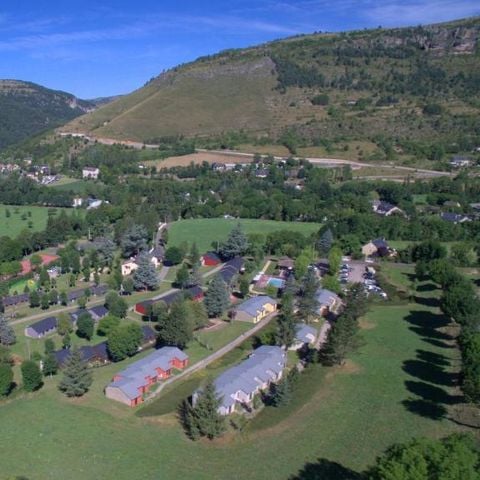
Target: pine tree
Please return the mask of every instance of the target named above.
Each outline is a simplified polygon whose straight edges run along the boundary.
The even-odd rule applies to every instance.
[[[356,335],[358,330],[358,325],[356,319],[350,315],[342,314],[335,322],[329,332],[326,340],[319,353],[319,358],[322,363],[329,366],[343,364],[348,353],[352,351],[357,345]]]
[[[46,339],[44,343],[44,348],[45,354],[48,354],[54,352],[55,348],[55,344],[53,340],[51,339]]]
[[[232,230],[229,235],[226,241],[221,245],[220,249],[220,253],[223,258],[228,259],[243,255],[247,252],[249,246],[247,237],[244,232],[239,222]]]
[[[148,233],[144,226],[134,224],[125,232],[121,239],[121,243],[122,253],[124,258],[128,258],[136,255],[143,251],[147,248],[147,243]]]
[[[22,378],[24,391],[32,392],[38,389],[42,386],[42,374],[39,367],[35,361],[31,360],[27,360],[22,363],[21,368]]]
[[[62,345],[63,349],[67,349],[71,347],[71,340],[69,332],[67,331],[63,337],[62,341]]]
[[[320,254],[326,256],[329,252],[332,246],[334,240],[332,231],[328,227],[322,234],[318,242],[317,247]]]
[[[154,266],[149,257],[148,254],[143,254],[138,257],[137,261],[138,267],[135,271],[133,275],[133,280],[135,290],[155,290],[158,286],[158,278],[157,273]]]
[[[158,343],[161,345],[165,345],[176,346],[183,349],[193,337],[193,323],[186,301],[178,301],[173,304],[169,315],[158,321]]]
[[[301,293],[298,304],[298,313],[301,319],[308,323],[317,315],[318,308],[319,306],[316,294],[319,287],[319,282],[313,269],[309,269],[306,275],[303,279],[301,287]]]
[[[55,356],[53,352],[48,352],[44,358],[43,363],[43,373],[45,376],[50,375],[54,375],[57,373],[58,369],[58,363]]]
[[[205,295],[204,303],[208,314],[210,317],[221,316],[227,309],[230,303],[230,297],[227,286],[220,275],[216,275],[210,284]]]
[[[191,417],[191,421],[195,429],[198,430],[199,435],[212,439],[221,435],[225,430],[225,417],[218,413],[218,410],[222,399],[218,396],[215,385],[212,381],[209,381],[198,395],[195,405],[192,409]]]
[[[196,265],[200,263],[200,254],[196,243],[194,242],[192,245],[189,258],[191,267],[195,267]]]
[[[184,289],[188,287],[190,282],[190,275],[189,270],[186,264],[185,263],[181,265],[181,266],[177,271],[175,283],[179,288]]]
[[[277,330],[275,338],[277,345],[289,348],[293,343],[295,339],[295,320],[293,310],[293,298],[289,295],[284,295],[282,299],[282,309],[280,314],[277,319]]]
[[[94,322],[91,316],[88,312],[83,312],[79,317],[77,321],[77,335],[82,338],[86,338],[88,341],[92,338],[94,331]]]
[[[196,424],[194,420],[193,410],[190,402],[186,399],[180,404],[179,409],[179,415],[180,419],[185,431],[189,437],[193,440],[198,440],[200,437],[200,433]]]
[[[50,302],[49,295],[46,293],[42,295],[41,300],[41,306],[42,310],[44,310],[49,309],[50,305]]]
[[[7,321],[3,314],[0,312],[0,344],[5,345],[12,345],[16,343],[16,336],[14,331],[11,325]]]
[[[200,286],[202,283],[202,276],[200,272],[200,263],[197,263],[193,265],[189,281],[190,286]]]
[[[271,399],[272,403],[275,407],[279,407],[284,406],[290,403],[292,394],[290,384],[288,377],[286,377],[276,384],[273,384],[272,389],[272,394]]]
[[[81,352],[77,349],[74,349],[69,356],[65,364],[63,372],[63,377],[59,384],[58,388],[69,397],[78,397],[84,395],[90,387],[92,383],[92,375],[86,363],[82,358]]]
[[[13,370],[10,364],[6,363],[2,363],[0,366],[0,397],[5,396],[9,394],[12,388],[14,375],[13,374]]]
[[[35,308],[39,306],[40,306],[40,298],[38,292],[35,290],[34,290],[30,293],[29,298],[29,303],[31,308]]]

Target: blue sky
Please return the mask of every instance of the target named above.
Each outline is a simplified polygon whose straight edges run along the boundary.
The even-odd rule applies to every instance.
[[[146,0],[142,1],[122,0],[115,1],[71,0],[13,0],[0,2],[0,78],[12,78],[32,81],[53,88],[71,92],[82,98],[90,98],[130,92],[163,70],[206,54],[233,47],[243,47],[291,35],[316,31],[335,31],[382,26],[387,27],[438,22],[480,14],[480,0],[332,0]]]

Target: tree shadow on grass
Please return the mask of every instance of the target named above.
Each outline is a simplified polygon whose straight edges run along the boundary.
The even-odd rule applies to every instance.
[[[403,370],[408,374],[423,381],[438,385],[449,387],[452,387],[456,385],[459,376],[456,373],[445,371],[444,368],[431,363],[419,360],[408,360],[403,363]]]
[[[361,474],[341,465],[341,464],[324,459],[320,459],[315,463],[307,463],[298,474],[293,476],[288,480],[360,480],[364,477]]]
[[[409,411],[417,415],[428,418],[434,420],[440,420],[445,417],[447,413],[447,409],[442,405],[438,404],[434,402],[421,399],[408,399],[403,401],[402,402],[403,406]]]
[[[463,400],[463,396],[451,395],[442,388],[424,382],[414,381],[406,381],[405,384],[406,388],[413,394],[428,402],[433,402],[437,404],[450,405],[460,404]]]
[[[455,348],[455,344],[448,343],[445,341],[438,340],[424,337],[425,338],[422,338],[423,341],[432,345],[436,347],[449,349],[447,348]]]
[[[417,349],[417,358],[422,361],[435,364],[436,366],[446,367],[450,366],[450,359],[444,355],[430,351],[425,350],[421,349]]]
[[[417,290],[419,292],[431,292],[437,290],[438,287],[435,284],[431,283],[428,283],[417,286]]]
[[[422,305],[433,308],[437,308],[440,306],[440,302],[438,298],[432,297],[431,297],[414,296],[414,299],[417,304]]]
[[[452,340],[452,336],[438,330],[439,328],[446,327],[449,323],[448,319],[443,315],[434,313],[427,311],[412,311],[405,319],[411,325],[410,329],[425,339],[431,339],[444,342]]]

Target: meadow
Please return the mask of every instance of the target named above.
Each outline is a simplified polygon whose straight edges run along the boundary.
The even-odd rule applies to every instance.
[[[45,229],[47,223],[49,207],[29,206],[16,206],[0,204],[0,236],[9,236],[13,238],[19,234],[22,230],[26,229],[32,231],[41,231]],[[54,209],[58,214],[62,209],[56,208]]]
[[[316,223],[286,222],[266,220],[246,219],[233,219],[215,218],[211,219],[196,219],[182,220],[172,223],[168,231],[168,246],[178,246],[187,239],[189,244],[196,242],[197,246],[202,253],[217,247],[215,242],[221,242],[225,240],[230,232],[237,223],[240,223],[247,234],[252,233],[267,235],[272,232],[282,230],[288,230],[300,233],[307,236],[318,231],[321,225]]]

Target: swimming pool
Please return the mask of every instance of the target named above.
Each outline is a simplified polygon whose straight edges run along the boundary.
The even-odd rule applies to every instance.
[[[285,282],[283,279],[277,278],[272,278],[274,277],[270,278],[268,282],[268,286],[272,286],[279,289],[283,288],[285,284]]]

